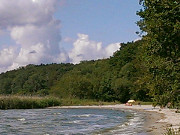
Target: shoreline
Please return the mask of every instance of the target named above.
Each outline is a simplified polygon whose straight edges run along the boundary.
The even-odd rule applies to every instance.
[[[158,107],[152,107],[152,105],[141,105],[126,106],[123,104],[119,104],[115,105],[102,105],[96,106],[98,105],[86,106],[64,106],[48,107],[48,109],[78,109],[83,108],[83,109],[87,108],[94,109],[116,109],[121,110],[119,109],[129,110],[133,110],[145,113],[146,119],[145,117],[144,129],[145,129],[147,134],[150,135],[158,135],[162,134],[166,132],[166,128],[170,128],[177,129],[180,127],[180,113],[175,113],[175,109],[161,109]]]

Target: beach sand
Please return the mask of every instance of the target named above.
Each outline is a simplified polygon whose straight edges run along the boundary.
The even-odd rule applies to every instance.
[[[161,109],[158,107],[152,107],[152,105],[141,105],[126,106],[123,104],[119,104],[115,105],[110,105],[92,106],[66,106],[50,107],[48,108],[54,109],[65,108],[63,109],[74,108],[90,108],[107,109],[132,109],[138,111],[140,111],[146,114],[145,117],[146,115],[145,121],[144,128],[146,131],[148,135],[160,135],[166,132],[166,128],[170,127],[171,128],[178,129],[180,126],[180,113],[175,113],[175,109],[171,109],[165,108],[166,109]]]

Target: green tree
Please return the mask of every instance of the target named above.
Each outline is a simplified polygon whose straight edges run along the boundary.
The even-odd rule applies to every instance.
[[[173,103],[177,102],[177,98],[178,92],[180,88],[179,76],[180,76],[179,72],[180,60],[180,52],[179,48],[180,38],[180,7],[179,1],[175,0],[140,0],[141,4],[143,5],[144,9],[143,9],[137,13],[142,19],[137,23],[142,31],[145,32],[145,36],[143,36],[143,40],[146,40],[142,47],[141,61],[144,68],[144,75],[138,80],[140,84],[145,84],[146,89],[148,89],[149,95],[152,96],[155,102],[164,106],[169,102]]]

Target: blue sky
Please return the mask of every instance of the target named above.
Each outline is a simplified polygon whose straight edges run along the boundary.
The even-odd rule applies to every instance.
[[[10,0],[12,1],[4,0],[0,0],[0,73],[30,64],[64,63],[72,63],[77,64],[81,61],[86,60],[94,60],[111,57],[120,47],[120,43],[124,42],[133,41],[139,38],[135,33],[140,30],[136,24],[136,22],[140,19],[135,13],[140,10],[139,0]]]
[[[103,45],[107,45],[111,43],[120,42],[125,42],[132,41],[138,38],[138,37],[135,33],[135,32],[140,30],[136,24],[136,23],[140,18],[136,15],[136,11],[139,11],[141,7],[138,0],[66,0],[58,9],[56,13],[55,12],[55,17],[61,20],[61,34],[62,38],[64,38],[68,37],[74,39],[78,38],[77,37],[77,33],[81,33],[89,35],[90,39],[103,42]],[[61,45],[66,48],[70,48],[72,47],[72,43],[68,43],[61,41]]]

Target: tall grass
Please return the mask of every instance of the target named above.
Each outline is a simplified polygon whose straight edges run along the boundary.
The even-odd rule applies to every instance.
[[[62,105],[65,106],[69,106],[78,105],[76,106],[81,105],[81,106],[88,105],[108,105],[119,104],[120,102],[115,101],[117,102],[106,102],[98,101],[90,99],[78,99],[74,98],[70,99],[68,98],[66,99],[62,99]]]
[[[166,133],[163,135],[180,135],[180,128],[176,130],[171,128],[168,128]]]
[[[86,99],[68,99],[70,98],[64,99],[60,99],[56,97],[47,97],[29,96],[19,96],[12,95],[8,96],[0,96],[0,109],[32,109],[43,108],[55,106],[64,106],[81,105],[108,105],[117,104],[120,102],[104,102],[92,100]]]
[[[0,96],[0,109],[31,109],[44,108],[53,106],[57,106],[61,105],[62,101],[58,98],[52,97],[43,97],[21,96]]]

